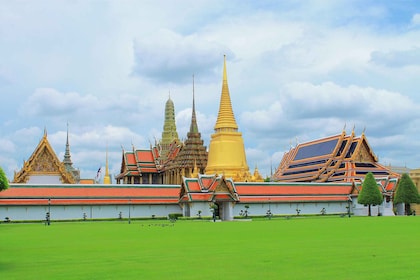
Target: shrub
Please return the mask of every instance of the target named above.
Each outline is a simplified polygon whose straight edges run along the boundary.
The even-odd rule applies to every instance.
[[[170,220],[177,220],[178,218],[183,216],[182,213],[172,213],[168,214],[169,221]]]

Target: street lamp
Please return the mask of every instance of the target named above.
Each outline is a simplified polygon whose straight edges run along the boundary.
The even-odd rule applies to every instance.
[[[49,197],[48,202],[48,211],[46,217],[48,227],[50,224],[50,220],[51,216],[49,215],[51,215],[50,210],[51,199]]]

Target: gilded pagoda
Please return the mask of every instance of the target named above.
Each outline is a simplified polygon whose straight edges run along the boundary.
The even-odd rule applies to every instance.
[[[219,110],[217,120],[214,129],[215,133],[211,135],[208,156],[208,161],[205,173],[209,175],[214,174],[223,175],[228,178],[231,178],[235,181],[241,181],[243,182],[250,181],[252,177],[249,171],[246,158],[244,143],[242,135],[238,130],[238,126],[235,119],[232,107],[228,85],[226,66],[226,55],[224,58],[223,74],[222,89]]]

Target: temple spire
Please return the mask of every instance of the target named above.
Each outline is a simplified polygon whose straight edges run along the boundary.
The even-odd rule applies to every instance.
[[[169,97],[165,105],[165,117],[161,143],[164,144],[170,144],[174,139],[178,139],[178,134],[176,128],[174,103],[173,102],[169,95]]]
[[[106,160],[105,171],[105,175],[103,180],[103,184],[111,184],[111,179],[109,173],[108,156],[108,147],[107,145],[106,152]]]
[[[198,127],[196,118],[195,105],[195,97],[194,80],[194,74],[193,76],[193,97],[192,112],[192,116],[190,128],[190,132],[193,133],[198,133]]]
[[[226,63],[226,55],[224,55],[223,79],[222,88],[222,92],[220,101],[220,105],[217,120],[214,128],[217,133],[220,129],[225,130],[227,129],[233,131],[237,131],[238,127],[235,119],[232,107],[229,91],[227,78]]]
[[[244,143],[242,137],[242,133],[239,132],[234,116],[230,98],[227,79],[226,62],[226,56],[224,56],[223,76],[222,91],[220,100],[220,104],[218,116],[215,126],[215,133],[211,135],[211,137],[208,154],[208,160],[205,172],[206,175],[215,174],[222,174],[228,178],[233,178],[234,181],[240,181],[244,182],[252,179],[246,159]]]
[[[70,148],[69,139],[69,125],[67,122],[66,143],[65,153],[64,156],[63,163],[67,171],[71,173],[76,183],[78,183],[80,180],[80,171],[73,167],[73,164],[71,160]]]
[[[67,122],[67,128],[66,145],[65,152],[63,162],[66,166],[67,170],[70,170],[70,168],[68,168],[72,166],[71,156],[70,153],[69,136],[69,125]]]
[[[178,134],[176,128],[174,104],[169,95],[169,98],[165,105],[165,116],[163,129],[162,136],[160,143],[160,160],[164,163],[167,159],[168,155],[171,148],[171,143],[175,142],[179,142]]]

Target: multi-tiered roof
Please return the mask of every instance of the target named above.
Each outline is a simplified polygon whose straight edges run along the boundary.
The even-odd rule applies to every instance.
[[[272,179],[273,181],[296,182],[352,182],[362,180],[368,172],[372,172],[376,178],[396,178],[399,176],[382,165],[378,163],[378,158],[373,152],[368,142],[364,133],[359,137],[355,136],[354,130],[349,136],[343,131],[341,134],[312,141],[300,144],[293,148],[285,154],[279,166]]]

